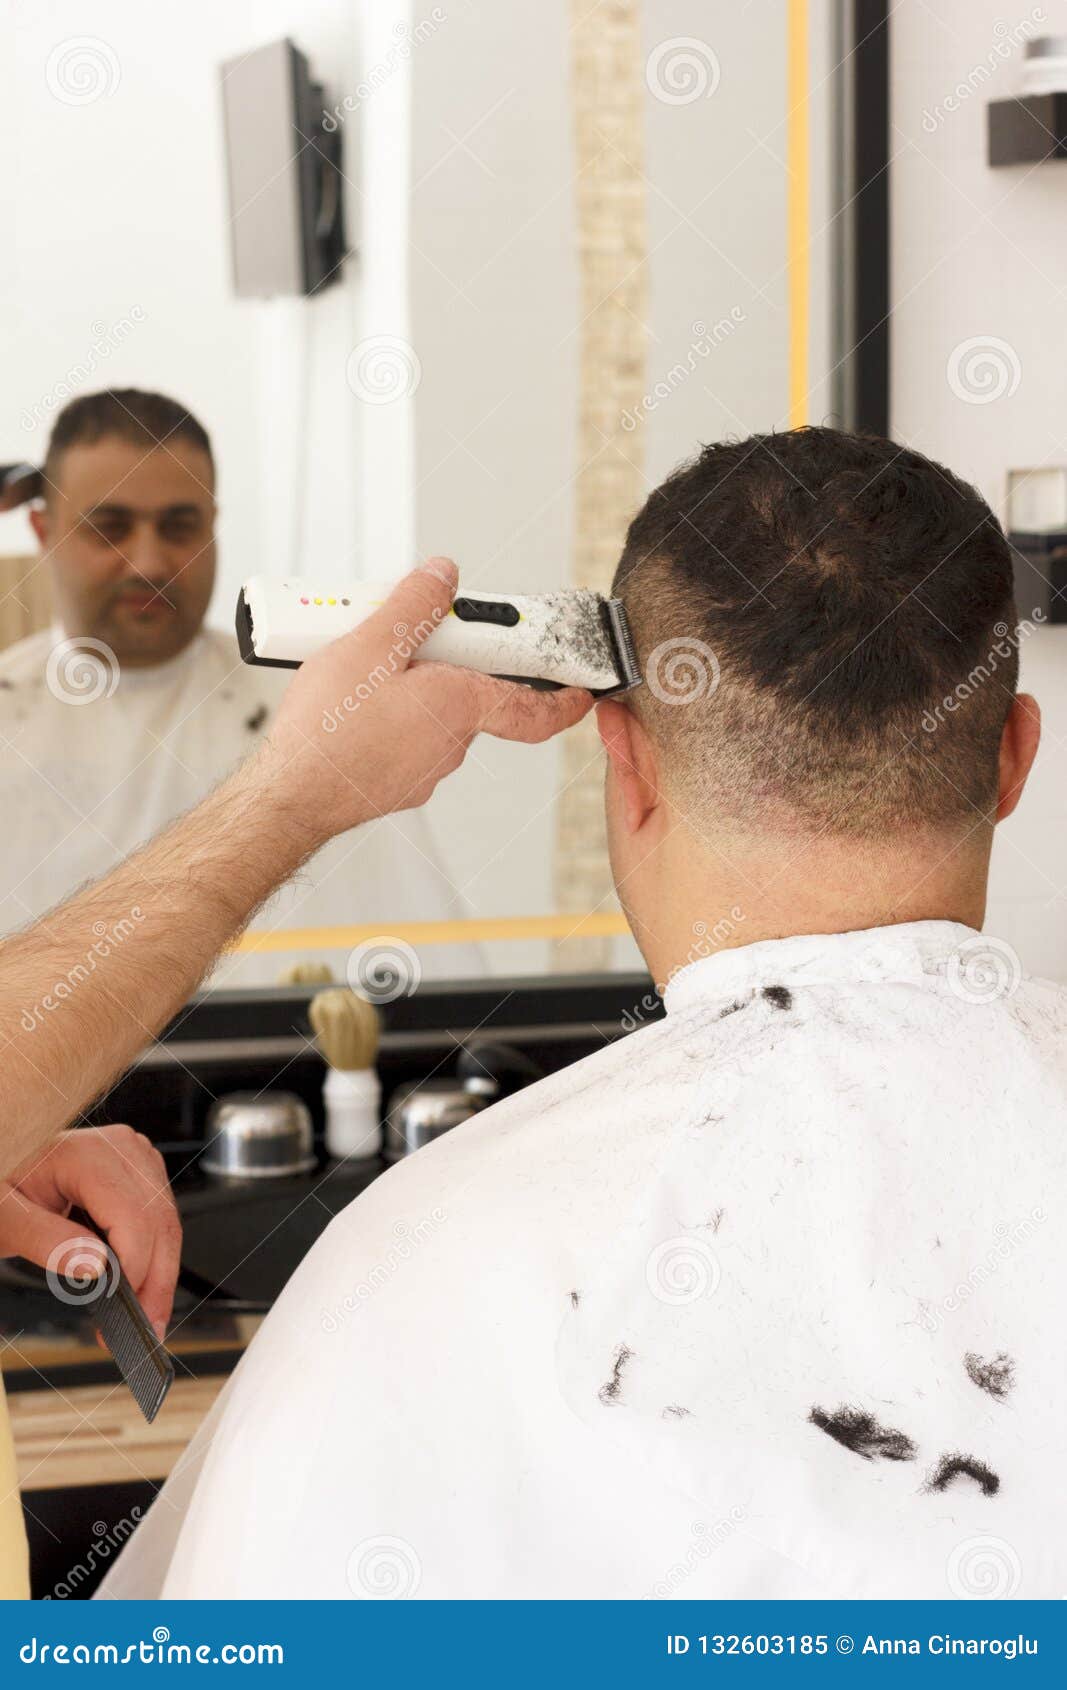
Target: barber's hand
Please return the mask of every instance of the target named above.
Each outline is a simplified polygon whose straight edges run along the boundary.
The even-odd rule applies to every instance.
[[[156,1332],[162,1340],[171,1311],[180,1260],[181,1228],[161,1155],[148,1140],[126,1125],[68,1131],[49,1149],[0,1184],[0,1256],[20,1256],[59,1275],[66,1273],[86,1278],[102,1276],[105,1287],[113,1270],[107,1248],[117,1257]],[[71,1207],[83,1209],[108,1244],[68,1218]],[[91,1318],[93,1301],[88,1297],[84,1308]]]
[[[270,733],[264,756],[284,766],[273,777],[284,781],[295,799],[313,808],[327,837],[375,816],[419,806],[428,799],[438,782],[460,765],[478,732],[529,743],[544,741],[580,720],[591,709],[591,694],[578,688],[544,692],[439,662],[412,662],[420,646],[449,611],[457,584],[457,567],[448,559],[434,558],[405,577],[376,612],[302,665],[287,692]]]

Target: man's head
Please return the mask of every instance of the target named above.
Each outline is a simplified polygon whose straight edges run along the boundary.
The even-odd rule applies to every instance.
[[[1001,528],[979,494],[939,465],[888,441],[811,428],[707,447],[652,494],[630,528],[613,590],[626,604],[646,682],[628,701],[600,706],[601,725],[611,758],[607,803],[612,857],[624,898],[656,882],[655,856],[673,877],[679,828],[692,849],[782,862],[784,853],[815,871],[832,857],[856,892],[863,864],[900,863],[904,880],[913,876],[917,848],[931,866],[938,852],[984,877],[992,822],[1014,806],[1037,745],[1037,709],[1016,699],[1017,661],[1011,559]],[[914,913],[902,880],[886,904],[885,920]]]
[[[45,503],[32,513],[35,533],[51,565],[56,613],[70,637],[92,637],[108,644],[122,665],[152,665],[169,659],[186,647],[200,627],[211,596],[215,571],[215,476],[209,438],[200,423],[175,400],[133,389],[100,392],[71,401],[56,419],[43,469]]]

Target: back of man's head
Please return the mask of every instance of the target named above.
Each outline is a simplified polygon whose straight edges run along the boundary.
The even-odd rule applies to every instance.
[[[724,818],[742,826],[878,838],[903,829],[966,831],[996,806],[1000,738],[1016,689],[1018,668],[1010,552],[998,522],[979,494],[944,468],[888,441],[818,427],[709,446],[654,491],[630,528],[613,589],[627,606],[647,684],[632,695],[633,706],[654,742],[666,794],[700,827]]]

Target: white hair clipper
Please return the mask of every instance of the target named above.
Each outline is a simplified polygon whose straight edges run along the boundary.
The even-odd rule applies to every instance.
[[[571,589],[540,595],[457,594],[450,611],[418,647],[416,659],[448,663],[544,689],[582,687],[601,697],[630,689],[642,680],[623,603],[589,590]],[[392,588],[378,584],[356,583],[334,588],[300,579],[277,580],[257,575],[245,583],[237,602],[236,628],[241,656],[247,662],[294,669],[324,645],[350,631],[382,604]]]

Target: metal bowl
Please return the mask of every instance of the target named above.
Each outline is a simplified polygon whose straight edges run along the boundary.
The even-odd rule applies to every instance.
[[[446,1079],[430,1079],[401,1085],[393,1094],[385,1124],[385,1155],[388,1160],[397,1160],[415,1151],[468,1119],[483,1107],[486,1099],[473,1094],[455,1081]]]
[[[206,1146],[199,1162],[202,1170],[213,1177],[260,1179],[304,1173],[315,1166],[312,1117],[304,1102],[293,1093],[268,1091],[263,1093],[236,1092],[215,1100],[208,1113],[206,1128]]]

